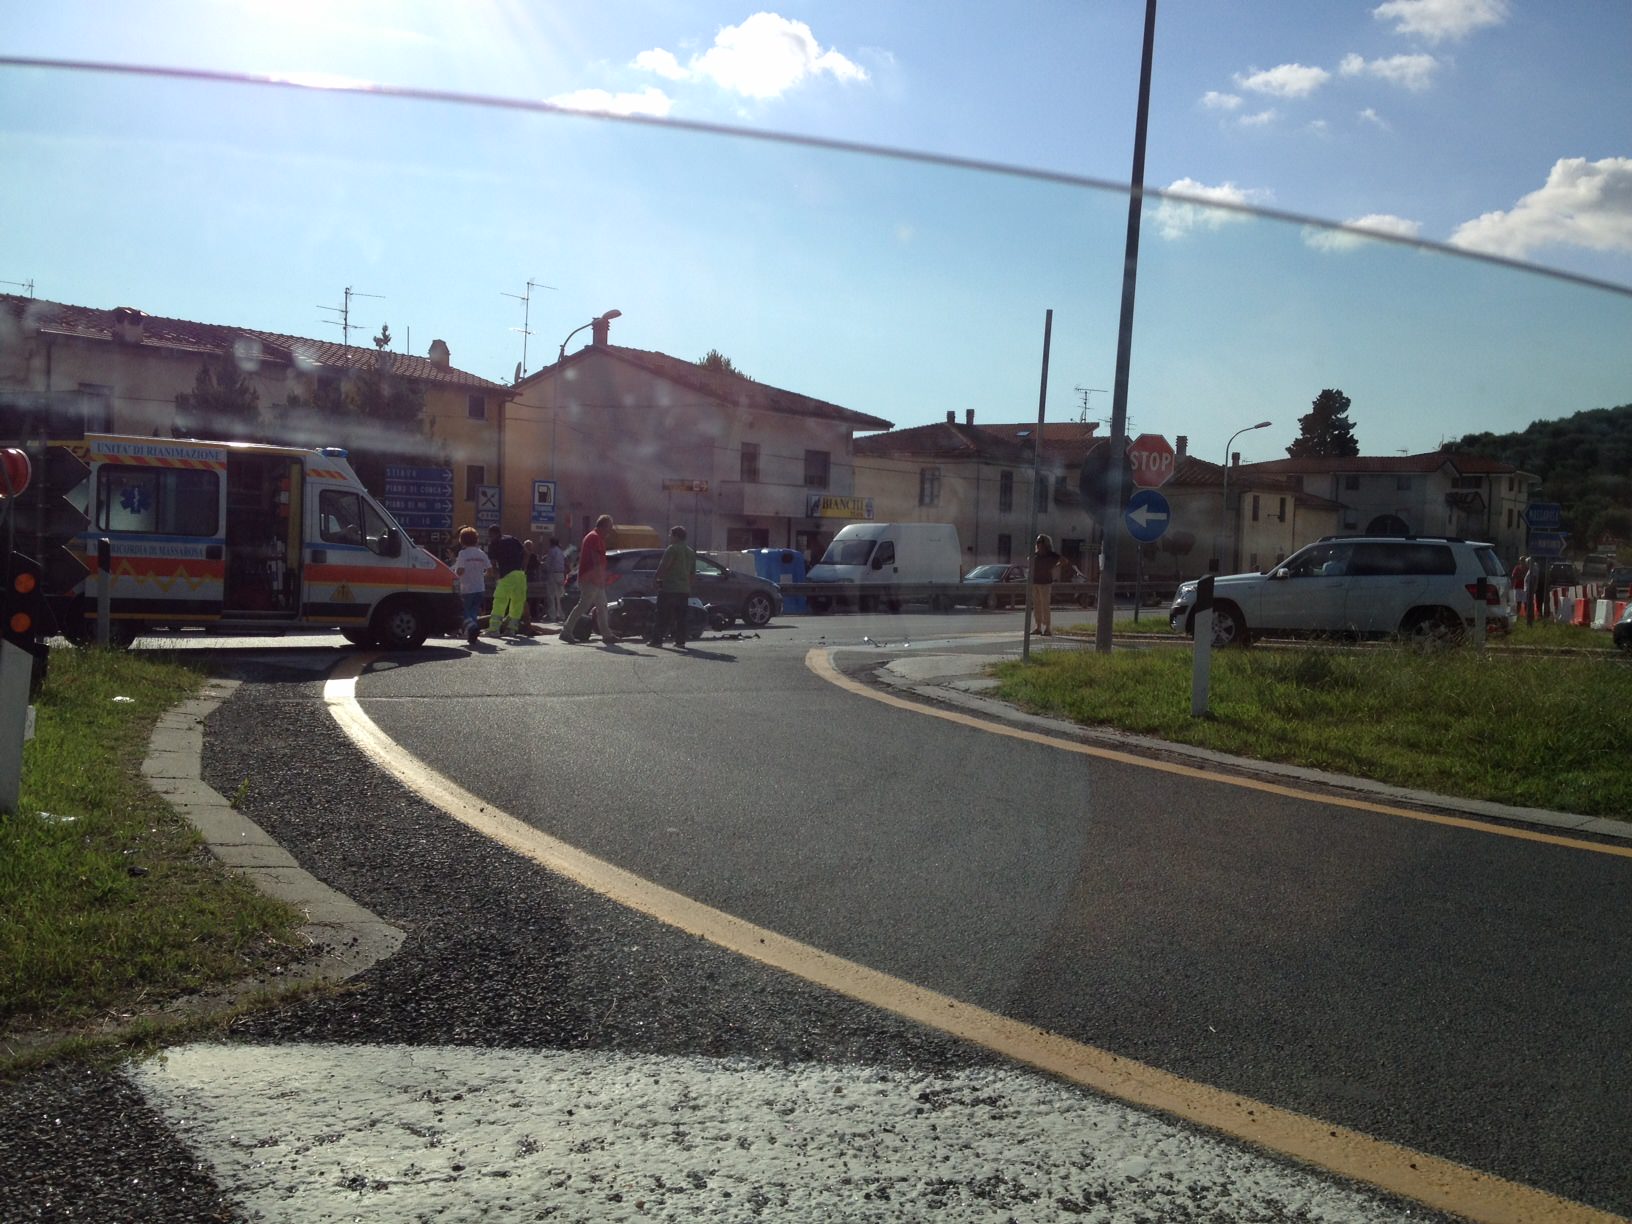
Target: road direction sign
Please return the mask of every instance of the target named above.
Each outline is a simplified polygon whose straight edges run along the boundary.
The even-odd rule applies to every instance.
[[[1527,526],[1533,530],[1546,531],[1556,531],[1562,524],[1561,504],[1555,503],[1531,503],[1524,510],[1523,517]]]
[[[477,489],[476,508],[477,527],[484,529],[499,523],[501,511],[501,491],[498,485],[478,485]]]
[[[531,521],[533,526],[546,527],[554,526],[556,515],[556,481],[535,479],[533,483],[533,496]]]
[[[1142,488],[1159,488],[1170,480],[1176,469],[1175,452],[1164,436],[1158,434],[1146,433],[1138,436],[1129,446],[1127,452],[1134,484]]]
[[[1130,497],[1124,517],[1128,531],[1134,539],[1143,543],[1153,542],[1161,537],[1168,528],[1171,516],[1169,504],[1165,497],[1154,489],[1147,488],[1137,491]]]
[[[1545,531],[1532,531],[1529,535],[1529,550],[1532,556],[1549,559],[1563,556],[1568,533]]]

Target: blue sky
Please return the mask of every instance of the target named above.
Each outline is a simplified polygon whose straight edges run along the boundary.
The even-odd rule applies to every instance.
[[[351,284],[357,344],[388,320],[399,350],[445,338],[459,367],[506,382],[523,353],[521,294],[533,279],[527,369],[547,364],[569,330],[616,306],[613,341],[693,358],[717,347],[753,376],[911,426],[971,408],[982,421],[1035,415],[1044,309],[1055,310],[1049,417],[1099,417],[1110,415],[1126,198],[1078,184],[565,114],[0,66],[0,281],[33,281],[40,297],[338,338],[331,311]],[[1143,6],[1135,0],[927,5],[836,0],[768,6],[696,2],[224,0],[127,5],[69,0],[0,12],[0,54],[370,82],[862,144],[1118,184],[1129,176]],[[1533,0],[1164,0],[1158,14],[1146,185],[1485,252],[1632,287],[1632,104],[1625,73],[1632,4]],[[1217,460],[1234,429],[1267,417],[1277,424],[1239,440],[1248,459],[1278,457],[1321,388],[1342,387],[1367,453],[1430,449],[1446,437],[1632,400],[1632,296],[1413,248],[1152,200],[1145,212],[1130,391],[1131,429],[1187,435],[1197,453]]]

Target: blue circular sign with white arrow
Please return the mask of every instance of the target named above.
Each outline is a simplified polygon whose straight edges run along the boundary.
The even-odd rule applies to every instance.
[[[1171,516],[1169,502],[1155,489],[1141,489],[1129,498],[1124,518],[1129,533],[1135,540],[1146,543],[1152,542],[1160,538],[1168,528]]]

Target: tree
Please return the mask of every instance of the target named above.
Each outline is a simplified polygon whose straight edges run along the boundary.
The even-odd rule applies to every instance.
[[[698,360],[696,364],[707,371],[731,374],[745,378],[749,377],[734,365],[730,358],[722,354],[717,349],[710,349],[704,357]]]
[[[1299,418],[1300,434],[1287,449],[1288,455],[1295,458],[1318,457],[1356,457],[1359,453],[1359,445],[1347,415],[1351,401],[1340,389],[1325,389],[1313,400],[1311,412]]]
[[[204,437],[226,440],[259,440],[261,419],[258,391],[229,352],[212,361],[205,359],[195,377],[194,390],[176,394],[176,417],[172,427],[173,437]]]

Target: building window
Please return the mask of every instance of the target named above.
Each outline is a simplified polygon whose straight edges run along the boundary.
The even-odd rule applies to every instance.
[[[1256,494],[1252,495],[1251,510],[1251,522],[1258,522],[1260,517],[1260,496]]]
[[[467,416],[473,420],[487,420],[485,397],[473,394],[468,397],[467,406]]]
[[[1286,499],[1283,495],[1279,500],[1278,517],[1279,521],[1284,523],[1286,520]]]
[[[1412,478],[1408,476],[1398,476],[1396,479],[1396,489],[1399,491],[1406,491],[1410,489],[1412,484]]]
[[[759,479],[759,466],[760,448],[758,444],[745,442],[741,444],[740,459],[740,480],[745,483],[757,483]]]
[[[478,499],[478,488],[486,483],[485,465],[467,465],[465,473],[465,489],[464,500],[474,502]]]
[[[919,506],[935,506],[939,504],[941,483],[941,469],[937,467],[925,467],[920,470]]]
[[[1014,474],[1010,471],[1004,471],[1000,473],[999,492],[999,504],[998,508],[1000,512],[1011,512],[1013,508]],[[1007,560],[1006,554],[1003,560]]]
[[[1344,477],[1344,489],[1351,491],[1355,491],[1359,489],[1360,483],[1358,475],[1351,474]]]
[[[1510,506],[1506,512],[1506,525],[1509,530],[1514,529],[1514,511]]]
[[[1515,490],[1516,482],[1514,477],[1510,476],[1507,480],[1507,490],[1511,495]]]
[[[804,455],[804,485],[808,488],[825,489],[829,487],[830,465],[830,453],[822,450],[805,450]]]
[[[1012,560],[1012,540],[1010,534],[998,534],[997,539],[997,551],[999,560],[1006,564]]]
[[[1035,504],[1038,512],[1046,512],[1049,508],[1049,488],[1047,476],[1040,476],[1035,485]]]

